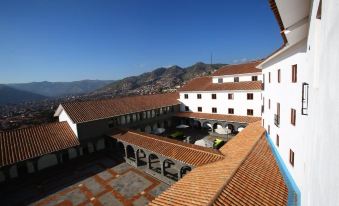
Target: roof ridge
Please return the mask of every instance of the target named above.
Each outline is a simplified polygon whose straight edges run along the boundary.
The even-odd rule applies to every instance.
[[[127,131],[137,135],[152,139],[157,140],[161,140],[159,141],[165,142],[170,144],[179,146],[190,149],[201,152],[212,154],[217,156],[221,156],[224,157],[224,153],[223,155],[219,150],[215,150],[215,153],[211,151],[211,152],[204,150],[202,150],[195,148],[184,145],[184,144],[184,142],[182,142],[178,141],[178,142],[183,143],[183,144],[176,144],[176,143],[164,140],[165,138],[166,137],[158,136],[163,139],[160,139],[153,137],[142,134],[137,132],[132,131],[128,130],[130,131]],[[194,145],[198,147],[200,146]],[[205,148],[204,146],[203,148]]]
[[[9,132],[19,131],[27,129],[38,128],[44,127],[55,124],[55,125],[63,123],[67,122],[66,121],[63,121],[59,122],[49,122],[36,125],[31,125],[27,127],[19,128],[10,130],[0,131],[0,133],[4,133]]]

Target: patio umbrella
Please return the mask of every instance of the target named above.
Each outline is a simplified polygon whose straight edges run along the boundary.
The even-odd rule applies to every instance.
[[[161,134],[165,132],[165,129],[163,128],[156,128],[154,132],[154,134]]]
[[[227,131],[225,129],[221,128],[217,128],[216,130],[215,128],[215,132],[219,134],[227,134]]]
[[[176,128],[181,129],[188,128],[190,126],[182,124],[177,126],[176,127]]]

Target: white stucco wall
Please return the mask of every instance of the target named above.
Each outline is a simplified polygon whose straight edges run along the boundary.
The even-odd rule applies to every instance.
[[[305,183],[307,190],[303,198],[305,205],[339,205],[339,145],[339,132],[338,128],[339,122],[339,44],[339,0],[322,0],[322,16],[321,20],[316,19],[316,14],[319,3],[319,0],[314,0],[313,5],[308,43],[309,47],[307,57],[310,64],[309,70],[313,72],[310,86],[310,99],[309,122],[308,129],[304,131],[307,138],[305,142],[306,154],[306,162]]]
[[[239,77],[239,82],[246,81],[252,81],[252,76],[257,76],[258,80],[258,81],[262,80],[262,76],[261,73],[250,73],[246,74],[239,74],[229,75],[217,76],[213,76],[212,81],[214,83],[218,83],[218,79],[221,78],[222,78],[224,83],[229,82],[234,82],[234,77]]]
[[[285,164],[299,188],[301,193],[301,205],[339,205],[339,163],[338,159],[339,155],[339,131],[337,128],[339,124],[339,97],[338,93],[339,89],[339,71],[338,67],[339,63],[339,2],[335,0],[322,1],[322,15],[321,20],[316,18],[316,14],[318,9],[319,0],[314,0],[310,15],[310,25],[307,40],[291,48],[266,64],[263,71],[266,79],[263,95],[265,99],[265,110],[263,117],[265,124],[265,129],[270,124],[271,136],[275,144],[277,132],[280,137],[280,146],[277,148]],[[309,107],[307,116],[301,115],[301,82],[309,82]],[[286,80],[291,78],[290,69],[290,64],[298,64],[298,84],[287,84]],[[281,105],[281,123],[279,128],[274,125],[273,116],[275,113],[277,100]],[[296,126],[290,125],[290,107],[294,107],[297,111]],[[295,165],[293,168],[289,163],[289,148],[295,151]],[[282,82],[280,85],[276,83],[276,70],[281,68],[282,76]],[[268,72],[271,72],[272,83],[268,84]],[[268,110],[268,99],[271,98],[271,110]]]
[[[59,116],[59,122],[66,121],[67,121],[67,122],[70,126],[73,131],[78,138],[77,126],[71,119],[68,114],[67,114],[65,110],[62,110]]]
[[[234,115],[247,116],[247,109],[253,109],[253,116],[261,116],[261,91],[255,90],[257,91],[226,91],[204,92],[206,91],[198,92],[180,92],[181,111],[185,111],[185,106],[188,106],[191,112],[198,112],[198,107],[202,107],[202,113],[212,113],[212,108],[215,107],[217,108],[217,114],[228,114],[228,108],[234,108]],[[253,93],[253,100],[247,100],[247,93]],[[233,92],[234,96],[233,100],[228,100],[228,94]],[[217,94],[217,99],[212,99],[212,94]],[[197,100],[197,94],[201,94],[202,98]],[[188,94],[188,99],[185,99],[183,95]]]
[[[305,136],[302,131],[308,128],[304,120],[307,116],[301,115],[302,82],[307,82],[305,72],[307,72],[307,66],[305,62],[306,41],[304,41],[294,46],[271,61],[264,65],[263,73],[265,77],[265,89],[263,92],[263,97],[265,101],[265,106],[263,115],[264,127],[268,132],[268,126],[270,126],[270,136],[275,144],[276,142],[276,136],[279,135],[279,147],[275,146],[279,152],[287,168],[301,191],[304,186],[303,183],[305,156],[304,147]],[[278,128],[274,123],[274,116],[277,112],[277,103],[280,103],[280,125]],[[292,84],[292,65],[297,64],[297,82]],[[296,110],[296,124],[295,126],[291,124],[291,110],[292,108]],[[290,149],[295,152],[294,165],[293,167],[289,162],[289,155]],[[278,69],[281,69],[281,80],[278,84]],[[269,73],[271,73],[271,83],[269,83]],[[269,99],[271,105],[269,110]]]

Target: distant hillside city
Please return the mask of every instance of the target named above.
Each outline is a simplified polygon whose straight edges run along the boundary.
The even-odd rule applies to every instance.
[[[38,82],[14,84],[0,84],[0,131],[26,127],[32,125],[51,122],[55,121],[53,114],[55,110],[60,103],[77,100],[76,101],[97,99],[112,98],[120,96],[156,94],[163,93],[174,92],[189,80],[196,77],[205,76],[209,75],[214,71],[227,64],[207,64],[199,62],[191,66],[183,68],[175,65],[167,68],[161,67],[149,72],[144,73],[138,76],[132,76],[119,80],[87,80],[68,82]]]

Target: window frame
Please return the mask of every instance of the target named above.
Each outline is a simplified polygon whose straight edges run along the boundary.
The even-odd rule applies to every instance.
[[[234,98],[234,93],[228,93],[228,98],[229,100],[233,100]],[[231,97],[231,98],[230,99],[230,97]]]
[[[252,81],[258,81],[258,77],[259,76],[256,75],[252,76]]]
[[[234,108],[228,108],[228,114],[234,114]],[[230,112],[231,111],[233,112]]]
[[[297,70],[297,64],[293,64],[295,65],[292,65],[292,83],[297,83],[297,72],[298,68]]]
[[[188,99],[188,94],[184,94],[184,99]]]
[[[211,98],[213,99],[217,99],[217,94],[211,94]]]
[[[239,80],[240,82],[239,77],[234,77],[234,82],[239,82]]]
[[[291,123],[294,127],[296,124],[296,110],[292,108],[291,109]]]
[[[216,107],[212,107],[212,113],[217,113],[217,108]]]
[[[202,112],[202,107],[197,107],[197,111],[200,112]]]
[[[254,112],[254,110],[252,109],[247,109],[247,116],[253,116]],[[251,113],[253,114],[248,114]]]
[[[202,95],[201,94],[197,94],[197,99],[202,99]]]
[[[295,154],[293,150],[291,149],[290,148],[289,155],[289,163],[290,163],[293,168],[295,164]]]
[[[247,100],[253,100],[254,98],[254,94],[252,93],[247,93]]]

